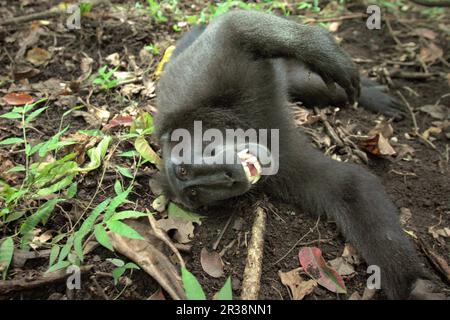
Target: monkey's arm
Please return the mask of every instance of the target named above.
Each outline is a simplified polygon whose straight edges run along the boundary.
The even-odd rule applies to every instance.
[[[334,90],[330,91],[322,79],[303,66],[290,60],[284,62],[279,66],[287,76],[288,90],[290,100],[295,101],[300,101],[307,107],[343,106],[346,101],[346,95],[344,90],[339,86]],[[361,77],[361,92],[358,101],[359,105],[364,108],[375,113],[383,114],[396,120],[400,120],[404,118],[406,114],[406,108],[402,103],[384,91],[382,87],[377,83],[367,78]]]
[[[304,64],[310,69],[321,77],[328,86],[332,86],[334,82],[341,86],[345,91],[350,102],[354,102],[359,94],[359,74],[355,66],[349,57],[336,43],[329,32],[319,27],[301,25],[295,22],[274,16],[252,11],[234,11],[220,17],[211,23],[204,33],[214,34],[213,39],[222,45],[235,47],[250,53],[256,58],[292,58]]]

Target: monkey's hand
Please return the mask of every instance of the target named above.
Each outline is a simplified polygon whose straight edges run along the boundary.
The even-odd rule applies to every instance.
[[[304,26],[303,40],[307,42],[302,44],[302,52],[301,59],[309,68],[320,76],[327,85],[330,90],[336,90],[334,83],[336,83],[344,89],[350,103],[354,103],[358,98],[360,94],[360,78],[358,70],[348,54],[342,50],[329,33],[325,29],[318,27],[312,27]]]

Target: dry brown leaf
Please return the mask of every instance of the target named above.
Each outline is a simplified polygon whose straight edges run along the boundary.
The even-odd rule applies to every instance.
[[[21,105],[30,104],[34,102],[34,100],[32,96],[26,93],[20,92],[22,93],[9,93],[4,96],[3,99],[7,104],[12,105]]]
[[[437,229],[435,226],[432,226],[428,228],[428,232],[432,235],[434,239],[438,239],[439,237],[443,237],[445,238],[450,237],[450,228],[446,227]]]
[[[292,107],[294,115],[294,119],[297,125],[301,126],[304,125],[310,125],[315,123],[319,121],[320,120],[320,116],[315,114],[310,111],[306,109],[301,107],[295,106],[296,107]]]
[[[397,159],[407,160],[411,160],[412,156],[414,155],[415,149],[412,147],[406,144],[397,144],[395,146],[397,153]],[[406,158],[407,155],[410,158]]]
[[[48,230],[46,231],[40,235],[38,235],[34,236],[31,243],[29,244],[31,248],[35,250],[39,248],[44,244],[46,243],[53,238],[53,230]]]
[[[350,300],[361,300],[361,298],[360,294],[356,291],[347,299]]]
[[[174,239],[178,242],[183,244],[191,241],[194,235],[194,224],[190,221],[184,219],[168,217],[169,218],[157,220],[157,226],[166,232],[171,230],[175,230]]]
[[[294,300],[302,300],[306,296],[312,293],[314,289],[318,285],[316,280],[305,280],[300,276],[299,271],[302,268],[298,268],[287,272],[278,271],[279,276],[283,285],[287,287],[290,293],[290,297]]]
[[[344,276],[348,276],[355,273],[355,271],[352,265],[346,261],[343,257],[338,257],[334,259],[329,261],[329,263],[333,269],[337,271],[339,275]]]
[[[429,63],[431,64],[435,62],[439,59],[443,57],[443,49],[438,46],[434,43],[430,42],[427,47],[422,47],[419,54],[419,58],[425,63]]]
[[[76,153],[75,160],[79,166],[85,162],[85,155],[86,151],[97,144],[102,138],[98,136],[92,136],[77,132],[74,133],[60,139],[65,140],[75,141],[76,143],[65,147],[66,154]]]
[[[418,28],[414,30],[415,34],[416,34],[423,37],[428,39],[433,40],[436,38],[437,34],[432,30],[425,28]]]
[[[121,66],[120,65],[120,57],[118,53],[114,53],[109,55],[104,59],[108,62],[108,63],[115,67]]]
[[[376,292],[376,289],[371,289],[367,287],[366,287],[363,294],[362,299],[363,300],[371,300],[374,296]]]
[[[42,48],[36,47],[29,50],[26,55],[26,60],[31,63],[37,66],[39,66],[50,60],[52,56],[51,53],[44,49]]]
[[[200,260],[202,268],[207,274],[215,278],[223,277],[224,273],[223,266],[224,266],[221,258],[219,253],[214,251],[209,251],[205,248],[202,248],[200,256]]]
[[[376,135],[360,142],[360,147],[374,155],[379,156],[388,156],[395,155],[396,153],[395,149],[390,145],[388,141],[383,135],[379,134]]]
[[[337,32],[342,23],[342,21],[333,21],[335,22],[331,22],[328,28],[329,31],[333,33]]]
[[[359,265],[362,261],[359,255],[356,250],[351,244],[347,243],[346,243],[342,254],[341,256],[349,263],[355,265]]]
[[[445,120],[450,117],[450,109],[443,105],[425,105],[421,107],[420,106],[419,110],[430,115],[432,118],[440,120]]]
[[[13,73],[13,79],[17,81],[20,80],[24,79],[28,79],[40,74],[40,70],[29,66],[30,65],[21,65],[19,64],[13,68],[12,75]]]
[[[130,226],[144,236],[146,240],[139,240],[127,238],[111,232],[108,233],[112,244],[115,250],[127,257],[138,265],[159,283],[164,290],[175,300],[186,298],[180,276],[175,267],[170,260],[159,248],[164,246],[161,240],[157,239],[154,235],[151,234],[150,227],[137,222],[131,223],[130,221]]]
[[[408,223],[412,217],[412,214],[410,209],[409,208],[401,207],[400,210],[400,222],[403,227],[407,226],[408,224]]]
[[[76,80],[81,83],[82,82],[89,78],[92,73],[92,65],[94,61],[93,59],[85,54],[84,53],[84,57],[81,60],[80,65],[81,73],[80,77]]]
[[[121,94],[126,97],[131,97],[132,95],[140,93],[145,88],[143,85],[133,84],[135,83],[131,83],[123,86],[120,90]]]
[[[437,127],[430,127],[422,133],[422,137],[426,140],[429,140],[430,136],[434,135],[435,136],[439,135],[442,131],[442,129]]]
[[[117,126],[131,126],[134,120],[134,117],[127,115],[118,115],[109,121],[103,128],[103,130],[109,130]]]
[[[375,127],[369,131],[368,136],[374,136],[378,134],[381,134],[384,138],[388,139],[392,137],[394,132],[393,128],[391,124],[385,121],[380,121]]]

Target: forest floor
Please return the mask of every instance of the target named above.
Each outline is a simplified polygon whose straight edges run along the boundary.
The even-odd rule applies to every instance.
[[[400,210],[403,227],[415,245],[428,275],[437,284],[440,291],[450,296],[448,263],[450,259],[450,178],[449,168],[450,122],[449,12],[429,11],[425,14],[420,6],[388,13],[384,11],[381,30],[368,30],[364,17],[354,15],[366,12],[363,5],[348,5],[339,16],[325,21],[363,72],[390,86],[391,94],[399,98],[399,91],[407,101],[411,109],[406,119],[390,123],[394,133],[387,139],[397,154],[387,155],[367,151],[368,163],[363,165],[380,177],[389,195]],[[68,136],[80,130],[101,129],[127,107],[156,113],[153,75],[165,49],[176,41],[188,27],[179,23],[175,31],[172,20],[159,23],[137,9],[133,2],[111,1],[115,6],[101,5],[83,16],[80,30],[67,30],[62,17],[46,18],[39,21],[0,25],[0,98],[11,92],[29,93],[35,101],[47,96],[49,108],[33,121],[29,136],[33,141],[45,141],[70,124],[64,135]],[[260,299],[290,299],[290,293],[280,280],[279,271],[286,272],[299,267],[298,250],[306,246],[320,247],[326,262],[341,257],[346,243],[332,221],[320,221],[283,203],[270,200],[248,199],[238,203],[230,202],[230,208],[211,209],[200,225],[196,225],[193,238],[188,241],[189,251],[183,254],[187,267],[197,278],[209,297],[221,288],[227,277],[231,276],[234,297],[239,296],[247,254],[247,244],[254,217],[254,203],[258,202],[266,210],[268,218],[265,239]],[[1,299],[147,299],[158,290],[159,284],[142,270],[128,271],[116,286],[110,273],[115,267],[107,258],[128,258],[98,246],[85,255],[84,265],[94,265],[83,281],[81,290],[68,291],[64,283],[44,283],[34,288],[16,290],[0,295]],[[133,147],[130,141],[119,142],[103,167],[78,176],[76,197],[55,209],[45,226],[39,226],[36,237],[50,232],[52,239],[60,232],[67,232],[87,206],[93,207],[108,197],[114,197],[114,183],[118,178],[125,184],[131,182],[117,171],[117,165],[132,170],[136,165],[132,158],[117,156]],[[365,110],[343,107],[339,109],[327,108],[327,120],[333,128],[342,128],[350,135],[363,136],[384,119]],[[352,272],[343,275],[348,294],[336,294],[318,285],[305,299],[347,299],[356,292],[362,296],[366,288],[367,264],[352,264]],[[347,145],[338,147],[324,128],[324,121],[303,125],[319,147],[341,161],[358,161],[364,157]],[[158,169],[147,162],[136,176],[128,207],[145,213],[156,197],[148,183]],[[11,185],[19,185],[24,178],[23,173],[6,173],[10,168],[26,162],[20,147],[13,145],[0,145],[0,179]],[[121,71],[138,74],[138,78],[105,91],[85,80],[107,63]],[[215,242],[229,219],[230,212],[234,212],[233,221],[221,237],[217,251],[227,248],[222,256],[224,275],[217,278],[207,275],[201,263],[201,250]],[[45,11],[59,1],[0,1],[0,21],[11,17]],[[48,254],[42,258],[28,259],[23,264],[13,262],[5,280],[39,279],[49,266]],[[0,140],[22,135],[22,128],[16,120],[0,118]],[[0,224],[0,238],[17,235],[22,219]],[[189,5],[191,1],[179,1],[179,9],[190,14],[200,12],[203,2],[199,0],[194,8]],[[51,248],[52,240],[41,238],[41,245],[32,248],[37,251]],[[13,108],[7,101],[0,99],[0,114],[8,112]],[[113,136],[128,129],[117,125],[108,131]],[[321,19],[325,17],[312,12],[303,12],[304,17]],[[314,111],[300,109],[296,106],[297,113],[314,117]],[[78,104],[85,111],[63,114]],[[159,53],[143,48],[151,44],[158,45]],[[385,296],[378,291],[371,299],[381,299]],[[41,53],[29,53],[34,48],[43,48]],[[149,138],[150,144],[157,150],[158,146]],[[128,9],[114,7],[120,3]],[[412,115],[417,123],[415,130]]]

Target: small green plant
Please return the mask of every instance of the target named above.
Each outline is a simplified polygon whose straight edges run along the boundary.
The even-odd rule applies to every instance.
[[[147,5],[148,5],[147,9],[150,16],[153,19],[158,23],[164,23],[168,21],[168,19],[166,15],[165,15],[161,5],[160,1],[152,0],[147,0]]]
[[[181,269],[182,276],[182,280],[186,295],[188,300],[206,300],[206,296],[201,286],[195,276],[185,268]],[[233,297],[232,294],[231,278],[229,277],[226,281],[223,287],[214,295],[213,300],[232,300]]]
[[[114,73],[117,69],[118,68],[110,69],[106,66],[103,66],[98,70],[98,74],[93,81],[93,85],[94,84],[101,86],[103,89],[108,90],[113,88],[118,85],[119,81],[118,79],[113,79]]]
[[[308,10],[313,12],[316,13],[320,12],[319,2],[318,0],[314,0],[312,1],[305,1],[298,4],[297,9],[300,10]]]
[[[88,3],[84,2],[86,3],[81,2],[80,5],[80,13],[82,16],[86,14],[87,13],[91,12],[93,8],[93,4],[92,3]]]
[[[160,49],[158,45],[156,44],[150,44],[146,46],[143,48],[152,54],[152,55],[156,56],[160,55]]]
[[[114,281],[114,284],[117,285],[120,278],[127,270],[131,270],[135,269],[139,270],[140,268],[135,264],[131,262],[127,263],[126,264],[123,260],[114,258],[107,259],[107,261],[108,261],[115,265],[116,267],[112,272],[113,277]]]

